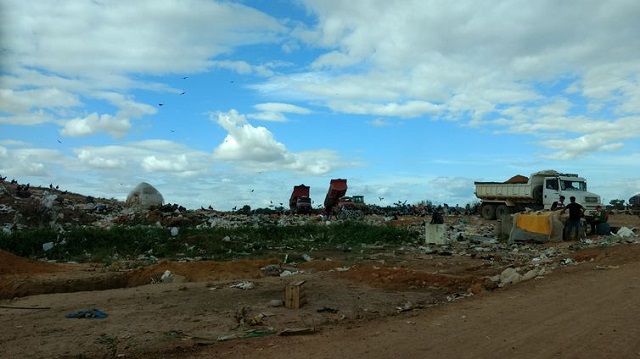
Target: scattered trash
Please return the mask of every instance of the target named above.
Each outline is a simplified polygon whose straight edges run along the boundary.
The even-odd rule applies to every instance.
[[[626,237],[635,236],[635,233],[630,229],[626,227],[621,227],[616,233],[617,236],[620,237]]]
[[[274,329],[270,328],[268,329],[253,329],[242,335],[242,338],[249,338],[266,336],[274,334],[278,332]]]
[[[282,330],[279,334],[281,336],[288,336],[297,335],[312,334],[316,332],[316,329],[312,327],[305,327],[303,328],[286,328]]]
[[[291,276],[299,272],[295,272],[288,270],[284,270],[278,275],[281,277]]]
[[[217,341],[223,342],[221,341],[226,341],[230,340],[235,339],[237,338],[237,334],[233,333],[234,334],[228,334],[217,337]]]
[[[171,271],[167,270],[166,270],[159,279],[163,282],[170,282],[172,278],[172,274]]]
[[[171,227],[170,232],[171,232],[171,236],[175,237],[176,236],[177,236],[179,232],[179,228],[177,227]]]
[[[256,285],[252,282],[247,281],[243,281],[238,283],[237,283],[230,286],[232,288],[236,288],[246,290],[253,289],[255,286]]]
[[[264,317],[264,315],[260,313],[254,316],[249,319],[248,324],[252,326],[262,325],[263,324],[262,320]]]
[[[43,244],[42,247],[44,251],[48,251],[52,249],[54,247],[54,243],[52,242],[47,242]]]
[[[396,311],[400,313],[401,312],[410,311],[414,309],[415,308],[412,303],[407,302],[402,306],[396,307]]]
[[[603,270],[618,269],[621,267],[617,265],[609,265],[607,266],[596,266],[595,269],[599,270]]]
[[[220,342],[227,341],[239,338],[250,338],[266,336],[275,334],[278,332],[272,328],[268,328],[266,329],[252,329],[241,335],[234,333],[227,334],[219,336],[216,340]]]
[[[328,307],[318,308],[317,311],[319,313],[338,313],[339,310],[334,308]]]
[[[46,191],[45,191],[41,200],[41,202],[42,206],[48,209],[52,209],[56,200],[58,196],[55,194],[50,194]]]
[[[565,258],[561,260],[560,263],[561,265],[578,264],[571,258]]]
[[[274,299],[270,301],[269,304],[272,307],[280,307],[284,305],[284,301],[279,299]]]
[[[509,284],[513,284],[517,283],[522,280],[522,276],[519,274],[515,268],[509,267],[504,270],[500,275],[500,281],[499,286],[504,286]]]
[[[279,276],[282,271],[282,269],[279,265],[271,264],[260,268],[262,272],[266,275],[271,276]]]
[[[76,318],[81,319],[79,318],[94,319],[102,319],[107,317],[107,314],[95,308],[94,308],[83,310],[73,313],[68,314],[64,317],[69,318]]]

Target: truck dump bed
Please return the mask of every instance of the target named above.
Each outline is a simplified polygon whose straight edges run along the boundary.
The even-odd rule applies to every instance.
[[[475,182],[476,192],[476,196],[481,199],[487,200],[498,199],[525,200],[533,200],[533,192],[530,184],[526,183],[512,183],[490,182]]]
[[[345,195],[347,190],[347,179],[332,179],[330,182],[330,186],[324,201],[324,206],[327,211],[330,211],[338,204],[339,198]]]

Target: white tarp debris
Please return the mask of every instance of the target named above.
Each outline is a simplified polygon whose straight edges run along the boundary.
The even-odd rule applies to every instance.
[[[163,205],[164,201],[163,197],[158,190],[151,185],[145,182],[142,182],[132,190],[129,194],[126,199],[126,204],[131,207],[141,208],[148,209],[154,206],[159,206]]]

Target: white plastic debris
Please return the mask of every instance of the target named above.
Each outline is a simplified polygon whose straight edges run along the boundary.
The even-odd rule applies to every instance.
[[[255,285],[253,282],[245,281],[243,281],[230,286],[232,288],[236,288],[245,290],[252,289],[256,286]]]
[[[179,232],[179,228],[177,227],[171,227],[171,236],[177,236]]]
[[[295,273],[289,270],[286,270],[282,271],[279,275],[280,277],[284,277],[294,275]]]
[[[45,194],[43,198],[41,200],[42,205],[47,208],[51,209],[52,208],[54,203],[58,196],[59,195],[53,194],[48,194],[48,192],[45,192]]]
[[[159,279],[163,282],[170,282],[172,278],[172,272],[168,270],[166,270]]]
[[[504,270],[500,275],[500,284],[498,285],[503,286],[509,284],[514,284],[520,282],[522,279],[522,275],[519,274],[515,268],[509,267]]]
[[[43,244],[42,247],[44,251],[48,251],[52,249],[54,247],[54,243],[52,242],[47,242]]]
[[[616,233],[617,236],[622,237],[626,237],[635,236],[635,233],[630,229],[626,227],[621,227]]]
[[[535,278],[538,274],[540,272],[536,269],[531,269],[522,276],[522,280],[525,281]]]

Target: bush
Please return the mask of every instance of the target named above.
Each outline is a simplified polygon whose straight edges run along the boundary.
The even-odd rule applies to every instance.
[[[419,234],[413,230],[388,226],[371,225],[360,222],[344,222],[329,226],[321,225],[279,226],[275,225],[250,226],[234,228],[182,228],[176,236],[172,236],[169,229],[155,226],[115,227],[107,229],[97,228],[77,227],[61,232],[45,228],[0,234],[0,248],[18,255],[35,259],[42,258],[64,261],[95,262],[110,262],[117,259],[136,259],[142,256],[166,259],[191,258],[195,257],[222,260],[229,260],[247,256],[258,257],[283,252],[306,252],[314,250],[340,250],[362,248],[373,246],[398,246],[416,242]],[[51,242],[55,245],[48,251],[43,250],[43,244]]]

